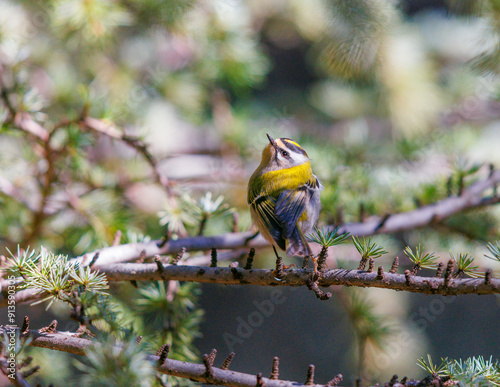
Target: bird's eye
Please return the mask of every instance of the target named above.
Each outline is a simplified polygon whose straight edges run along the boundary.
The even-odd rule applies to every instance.
[[[284,157],[288,157],[289,155],[289,153],[288,152],[283,150],[284,151],[281,151],[282,156]]]

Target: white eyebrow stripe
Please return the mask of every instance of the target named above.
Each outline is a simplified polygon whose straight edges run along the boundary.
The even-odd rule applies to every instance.
[[[293,152],[293,156],[292,157],[294,161],[297,165],[302,164],[308,161],[309,161],[308,157],[305,155],[301,153]]]

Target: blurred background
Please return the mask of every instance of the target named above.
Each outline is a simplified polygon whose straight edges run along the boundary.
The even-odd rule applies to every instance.
[[[34,120],[51,131],[66,119],[71,122],[53,136],[57,156],[52,165],[56,171],[48,193],[43,189],[48,163],[40,144],[11,125],[5,103],[0,106],[0,255],[18,247],[44,247],[73,257],[111,244],[116,230],[123,231],[122,243],[159,238],[250,230],[251,222],[246,203],[246,185],[268,140],[265,135],[293,138],[305,148],[312,160],[313,169],[324,185],[320,226],[362,221],[372,216],[408,211],[460,193],[464,186],[488,174],[490,166],[500,167],[500,2],[496,0],[371,0],[338,1],[328,0],[50,0],[37,2],[0,0],[0,76],[15,108],[29,113]],[[473,356],[500,358],[500,298],[493,296],[438,297],[375,289],[330,289],[335,295],[328,301],[320,301],[307,289],[274,289],[249,286],[181,285],[174,301],[165,299],[165,283],[144,285],[139,290],[128,284],[113,284],[111,292],[117,316],[142,317],[132,331],[159,326],[181,348],[173,357],[199,362],[199,355],[217,348],[221,357],[235,350],[234,371],[270,374],[272,357],[280,356],[281,378],[303,382],[309,364],[316,364],[316,381],[325,383],[341,372],[347,385],[362,374],[365,381],[385,382],[394,374],[416,378],[426,375],[415,363],[422,356],[461,358]],[[450,252],[471,254],[482,272],[489,267],[500,273],[500,264],[485,258],[487,242],[499,240],[499,208],[487,207],[454,216],[432,227],[373,238],[389,252],[376,261],[388,269],[397,255],[403,268],[412,268],[402,249],[421,244],[447,262]],[[127,135],[141,138],[158,161],[158,170],[169,179],[170,193],[156,182],[150,165],[137,151],[123,142],[78,126],[75,121],[84,114],[115,125]],[[82,372],[68,354],[32,350],[41,368],[36,380],[58,385]],[[76,330],[66,307],[57,304],[46,312],[44,305],[18,307],[18,318],[29,314],[35,327],[58,317],[62,329]],[[351,242],[336,248],[328,266],[356,269],[360,258]],[[253,267],[269,268],[275,264],[272,249],[258,250]],[[274,310],[257,318],[260,305],[271,300]],[[241,326],[253,320],[255,327],[243,333]],[[41,201],[46,215],[35,217]],[[301,263],[289,258],[284,264]]]

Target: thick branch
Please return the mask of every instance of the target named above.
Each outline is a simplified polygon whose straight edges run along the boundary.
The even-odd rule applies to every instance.
[[[174,280],[205,283],[275,286],[304,286],[311,277],[311,271],[299,269],[283,270],[283,276],[279,279],[275,278],[275,272],[270,269],[259,269],[247,270],[240,268],[220,268],[189,266],[178,266],[172,265],[164,266],[160,273],[156,264],[140,264],[127,263],[101,266],[98,269],[106,275],[109,281],[131,281]],[[319,281],[320,286],[342,285],[347,286],[370,287],[382,288],[420,293],[446,295],[477,294],[500,294],[500,279],[492,278],[488,284],[483,278],[470,278],[452,279],[445,287],[445,280],[441,278],[412,276],[410,283],[404,274],[385,273],[381,276],[375,272],[371,273],[357,270],[333,269],[323,273]]]
[[[492,188],[500,182],[500,171],[494,171],[489,177],[472,184],[459,196],[446,198],[434,204],[422,207],[415,210],[382,217],[375,217],[360,223],[351,223],[340,226],[339,233],[347,232],[356,236],[366,236],[385,233],[393,233],[427,226],[445,219],[457,213],[474,208],[500,203],[500,197],[482,197],[485,191]],[[234,249],[248,246],[258,248],[268,246],[267,242],[260,235],[249,241],[252,235],[252,232],[232,233],[209,237],[190,237],[169,241],[160,248],[158,245],[159,241],[153,241],[146,243],[137,243],[108,247],[99,250],[100,254],[99,265],[136,260],[141,252],[145,250],[145,257],[152,257],[156,255],[174,254],[179,252],[183,246],[188,251],[219,249]],[[96,252],[92,252],[87,256],[94,256]],[[77,258],[82,261],[84,256]]]
[[[258,378],[254,375],[212,367],[212,373],[208,376],[204,364],[198,364],[179,361],[167,358],[161,366],[157,366],[157,370],[162,373],[204,383],[240,387],[254,387]],[[41,333],[36,330],[29,330],[29,334],[32,339],[30,346],[52,349],[79,355],[85,355],[85,349],[90,345],[94,343],[91,340],[75,337],[76,333],[64,333],[60,332],[48,333]],[[282,387],[303,386],[303,384],[295,382],[262,378],[267,387]],[[158,365],[159,356],[150,355],[147,357],[153,364]],[[312,386],[321,387],[317,384]]]

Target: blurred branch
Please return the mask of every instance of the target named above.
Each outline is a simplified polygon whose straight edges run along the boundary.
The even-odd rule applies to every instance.
[[[36,208],[27,205],[28,202],[14,186],[4,178],[0,178],[0,192],[25,205],[30,210],[32,218],[31,227],[22,239],[21,245],[30,245],[39,234],[47,215],[46,206],[53,192],[54,183],[59,179],[55,166],[56,158],[65,153],[57,152],[51,144],[51,140],[54,134],[60,129],[76,123],[82,128],[100,133],[117,140],[122,141],[133,148],[143,156],[151,167],[156,181],[164,187],[170,200],[174,200],[170,182],[159,170],[157,161],[143,141],[136,137],[126,135],[115,126],[98,119],[86,116],[86,108],[77,119],[64,119],[57,123],[49,130],[34,121],[31,114],[17,109],[10,97],[11,91],[6,85],[4,78],[4,69],[0,62],[0,99],[8,113],[5,122],[10,124],[15,128],[25,132],[36,138],[40,142],[43,149],[41,157],[46,161],[47,167],[39,177],[40,193],[40,201]]]
[[[36,208],[30,203],[26,200],[16,186],[2,176],[0,174],[0,192],[6,196],[10,197],[19,203],[23,205],[32,212],[36,211]]]
[[[46,168],[38,180],[41,187],[41,195],[40,202],[36,211],[32,213],[31,229],[23,239],[21,243],[23,246],[30,245],[39,234],[42,228],[43,223],[47,216],[45,209],[48,201],[53,191],[53,185],[58,180],[57,171],[56,173],[55,163],[57,155],[55,150],[51,146],[49,132],[46,130],[47,136],[43,141],[43,147],[44,149],[43,156],[47,163],[47,167]]]
[[[500,102],[493,100],[483,99],[476,97],[471,97],[455,105],[452,109],[440,115],[441,126],[449,128],[460,123],[485,123],[500,118]]]
[[[49,138],[49,132],[31,118],[30,114],[24,112],[20,112],[16,110],[10,98],[9,91],[5,83],[4,76],[4,68],[0,62],[0,97],[8,112],[7,122],[13,123],[13,126],[30,134],[40,140],[46,142]]]
[[[7,122],[12,123],[14,127],[24,131],[43,141],[47,141],[49,138],[49,132],[44,128],[33,120],[31,118],[30,114],[24,112],[20,112],[16,110],[10,98],[10,93],[5,83],[4,76],[4,68],[0,62],[0,97],[8,112]]]
[[[156,181],[164,187],[170,199],[174,197],[171,189],[171,185],[167,177],[161,174],[159,170],[158,163],[154,156],[153,156],[144,142],[137,137],[129,136],[126,135],[114,125],[92,117],[84,116],[79,123],[80,127],[98,132],[114,139],[122,141],[133,148],[138,152],[141,153],[151,167],[153,171]]]
[[[422,207],[412,211],[379,217],[372,218],[364,222],[346,224],[340,227],[339,232],[348,232],[352,235],[357,236],[367,236],[377,234],[393,233],[406,230],[418,228],[438,223],[455,214],[463,211],[495,204],[500,203],[500,196],[496,195],[484,198],[483,193],[489,189],[493,188],[500,183],[500,171],[494,170],[486,179],[480,180],[472,184],[463,191],[459,196],[446,198],[434,204]]]
[[[209,364],[198,364],[169,359],[162,359],[163,364],[158,364],[161,356],[148,355],[147,359],[157,365],[157,370],[161,373],[178,377],[184,378],[203,383],[242,387],[253,387],[257,385],[257,379],[260,378],[263,384],[269,387],[283,387],[302,386],[305,384],[294,382],[275,379],[270,379],[260,376],[243,373],[220,368],[212,367],[214,358],[207,359]],[[38,330],[30,330],[28,334],[23,336],[32,337],[31,346],[61,351],[79,355],[85,355],[85,349],[95,342],[90,340],[77,337],[79,333],[61,332],[42,333]],[[307,386],[324,386],[317,384],[311,383]]]

